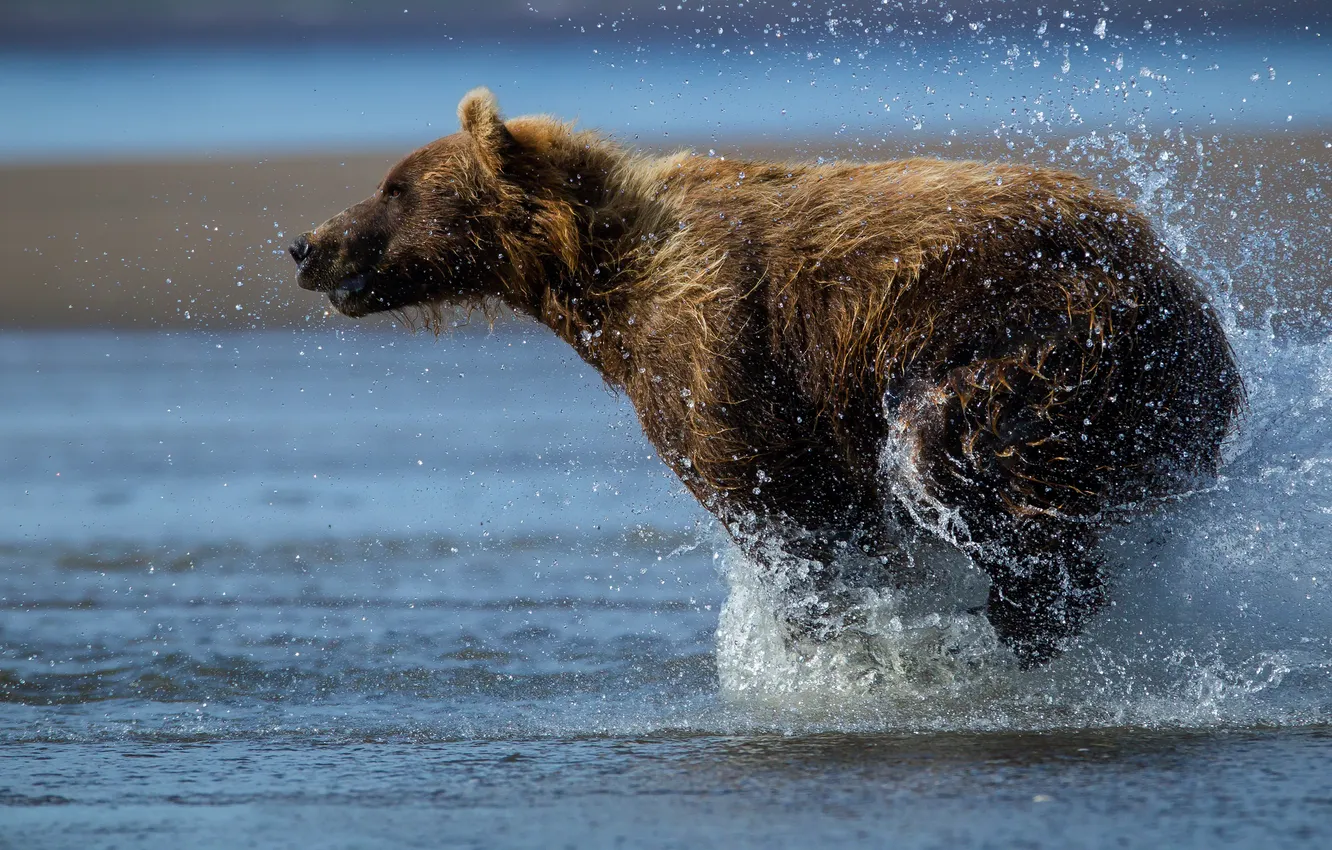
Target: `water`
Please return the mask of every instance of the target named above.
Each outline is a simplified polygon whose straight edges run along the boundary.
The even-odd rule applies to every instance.
[[[1065,734],[1040,736],[940,737],[826,735],[812,738],[687,736],[504,741],[333,741],[316,738],[273,738],[263,742],[202,740],[166,745],[31,746],[11,749],[3,774],[25,783],[25,796],[0,794],[0,814],[13,847],[176,846],[467,847],[770,847],[774,846],[1099,848],[1124,846],[1301,848],[1327,846],[1329,807],[1327,769],[1332,741],[1326,730],[1281,732]]]
[[[1116,604],[1064,660],[1027,674],[993,657],[972,668],[943,670],[937,650],[886,629],[887,656],[838,645],[804,666],[773,652],[761,593],[748,567],[650,452],[628,407],[544,330],[510,324],[433,336],[325,330],[247,334],[8,334],[0,342],[7,405],[0,419],[0,609],[0,814],[8,841],[68,847],[108,841],[229,847],[297,826],[340,846],[445,833],[464,845],[768,844],[793,835],[866,847],[894,834],[907,847],[1023,839],[1035,846],[1106,846],[1111,836],[1174,846],[1316,846],[1329,840],[1327,761],[1332,754],[1332,556],[1328,349],[1319,341],[1295,345],[1255,331],[1236,334],[1254,406],[1222,481],[1111,537]]]
[[[608,730],[635,720],[635,707],[603,703],[606,693],[650,694],[683,684],[703,694],[712,691],[711,631],[721,591],[697,507],[682,496],[644,444],[631,415],[547,336],[522,334],[426,338],[273,334],[250,336],[15,336],[4,342],[8,392],[22,415],[6,419],[4,582],[6,697],[33,709],[11,716],[5,732],[24,740],[255,730],[283,717],[278,726],[389,735],[455,718],[436,734],[487,735],[599,730],[575,720],[584,702]],[[342,699],[395,706],[340,720]],[[129,713],[106,718],[104,700],[135,704]]]
[[[18,160],[299,152],[369,148],[407,149],[456,130],[456,102],[473,85],[491,86],[507,114],[550,113],[613,133],[632,144],[661,146],[712,141],[727,150],[742,141],[821,147],[830,138],[867,154],[920,138],[1003,135],[1076,136],[1095,130],[1195,128],[1200,132],[1308,132],[1332,123],[1332,50],[1323,34],[1292,31],[1277,39],[1221,35],[1149,38],[1117,32],[1104,39],[1030,31],[1000,36],[953,21],[945,38],[916,36],[896,27],[871,38],[833,29],[798,47],[774,38],[742,45],[701,41],[631,44],[605,40],[512,48],[459,43],[437,48],[296,48],[280,51],[217,49],[91,52],[82,55],[0,52],[0,115],[23,115],[25,120],[0,122],[0,160]]]

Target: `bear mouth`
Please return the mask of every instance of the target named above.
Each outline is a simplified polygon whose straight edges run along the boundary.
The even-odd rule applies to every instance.
[[[332,307],[341,313],[353,318],[377,311],[374,305],[375,297],[371,285],[371,274],[358,274],[344,279],[328,291],[328,298]]]
[[[354,271],[345,267],[332,269],[312,264],[307,261],[298,267],[297,282],[302,289],[324,294],[330,307],[339,313],[351,318],[360,318],[371,314],[402,309],[429,299],[430,287],[427,282],[413,281],[394,272],[371,268]]]
[[[325,290],[331,307],[347,317],[358,318],[376,313],[404,309],[427,300],[429,293],[422,285],[390,275],[382,275],[374,271],[347,276]]]

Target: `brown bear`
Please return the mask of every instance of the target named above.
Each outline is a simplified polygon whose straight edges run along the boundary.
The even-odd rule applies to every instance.
[[[856,625],[846,614],[858,589],[891,587],[920,580],[909,542],[923,527],[960,547],[991,579],[986,614],[999,637],[1027,667],[1059,654],[1106,598],[1098,538],[1115,518],[1216,473],[1221,446],[1245,400],[1243,386],[1222,327],[1200,289],[1130,204],[1073,174],[1018,165],[924,159],[829,165],[727,160],[683,154],[651,159],[547,116],[503,120],[491,93],[470,92],[458,106],[462,132],[436,140],[396,164],[373,195],[298,238],[291,248],[301,287],[322,292],[348,317],[395,309],[437,324],[443,308],[495,300],[548,326],[633,402],[648,439],[691,491],[787,592],[779,617],[792,641],[819,640]]]

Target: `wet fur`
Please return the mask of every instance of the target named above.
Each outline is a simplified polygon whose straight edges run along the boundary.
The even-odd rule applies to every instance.
[[[648,159],[547,116],[502,121],[492,95],[479,89],[458,108],[463,130],[412,153],[391,171],[380,192],[310,234],[325,260],[302,270],[302,285],[321,290],[372,267],[374,285],[334,304],[354,316],[383,309],[416,310],[428,323],[439,306],[495,298],[547,325],[633,402],[648,438],[697,498],[777,574],[783,557],[806,565],[782,613],[794,637],[825,637],[841,628],[846,588],[911,580],[905,529],[950,518],[942,532],[990,574],[993,586],[987,612],[998,634],[1028,664],[1057,655],[1106,597],[1095,541],[1119,510],[1178,490],[1216,472],[1221,444],[1243,402],[1243,390],[1226,338],[1199,287],[1127,202],[1070,173],[1014,165],[922,159],[830,165],[723,160],[687,155]],[[859,550],[870,567],[838,568],[846,550]],[[368,253],[353,243],[376,227],[382,246]],[[760,542],[776,533],[783,542],[780,556]],[[385,187],[407,187],[390,202]]]

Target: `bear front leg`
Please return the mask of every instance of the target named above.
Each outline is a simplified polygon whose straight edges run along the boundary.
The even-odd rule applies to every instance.
[[[1048,521],[1026,520],[973,557],[992,579],[986,614],[1000,640],[1014,651],[1023,670],[1046,663],[1062,653],[1106,600],[1102,558],[1095,548],[1095,535],[1086,530],[1051,528]]]

